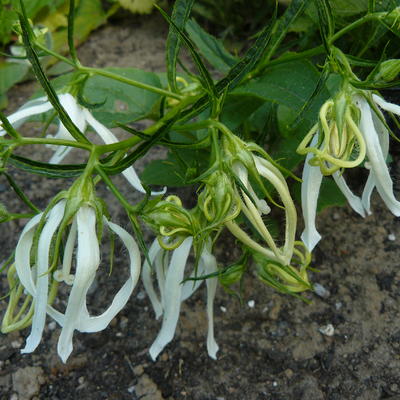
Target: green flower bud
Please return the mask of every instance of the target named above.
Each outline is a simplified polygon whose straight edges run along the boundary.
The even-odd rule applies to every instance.
[[[374,75],[374,80],[379,82],[380,81],[389,82],[395,80],[398,75],[399,75],[400,71],[400,60],[396,59],[391,59],[385,61],[380,64],[377,72],[375,76]]]

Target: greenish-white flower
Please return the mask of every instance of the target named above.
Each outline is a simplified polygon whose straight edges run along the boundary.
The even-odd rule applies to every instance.
[[[161,247],[157,238],[153,243],[149,251],[150,266],[147,259],[144,264],[142,277],[145,288],[151,302],[157,318],[163,317],[161,329],[156,339],[150,348],[150,355],[154,361],[169,342],[173,339],[180,313],[181,303],[191,296],[204,280],[187,281],[183,283],[185,270],[192,245],[193,238],[189,235],[172,253]],[[207,311],[208,323],[207,348],[209,356],[215,359],[218,351],[218,346],[214,338],[213,305],[217,284],[217,277],[206,278],[207,292]],[[192,272],[191,277],[199,277],[215,273],[217,269],[216,259],[211,253],[211,243],[206,243],[200,255],[198,269]],[[155,274],[158,285],[158,294],[154,286],[152,274]]]
[[[89,332],[95,332],[103,330],[127,302],[139,278],[140,270],[140,254],[137,244],[131,235],[119,226],[104,218],[104,222],[121,240],[128,251],[130,266],[129,277],[114,297],[109,307],[101,314],[97,316],[90,316],[87,306],[87,294],[100,265],[100,253],[97,229],[97,218],[95,209],[90,205],[81,205],[72,220],[64,250],[62,267],[54,272],[50,271],[51,259],[55,237],[62,224],[67,204],[66,200],[61,200],[45,215],[41,213],[34,217],[25,227],[17,244],[15,258],[15,265],[18,277],[25,290],[32,296],[34,303],[34,311],[31,332],[22,351],[24,353],[33,352],[40,343],[42,336],[47,314],[54,318],[62,328],[58,343],[58,354],[65,363],[73,349],[72,339],[74,331]],[[61,312],[49,303],[49,285],[53,279],[71,286],[69,297],[65,312]],[[38,243],[36,250],[34,246],[34,236],[38,234]],[[44,219],[44,224],[40,232],[37,231]],[[75,254],[76,262],[72,262]]]

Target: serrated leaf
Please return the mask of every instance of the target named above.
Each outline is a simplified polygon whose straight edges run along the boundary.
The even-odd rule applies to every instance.
[[[39,175],[43,175],[50,178],[69,178],[73,177],[80,176],[84,170],[87,164],[67,165],[55,165],[47,163],[44,163],[28,159],[20,156],[12,155],[9,159],[9,163],[13,165],[18,168],[28,172]]]
[[[177,59],[180,49],[181,45],[181,41],[177,33],[174,28],[170,24],[167,40],[167,75],[170,88],[175,92],[177,92],[176,79],[176,67]],[[194,0],[176,0],[174,6],[172,13],[171,18],[175,25],[181,29],[183,29],[188,18],[190,14],[192,6],[193,6]]]
[[[91,77],[87,80],[83,95],[89,103],[100,103],[106,100],[102,106],[93,111],[94,117],[107,126],[115,126],[115,122],[126,123],[146,117],[162,96],[158,94],[104,77],[95,75]],[[160,80],[156,74],[133,68],[106,68],[106,70],[125,77],[131,79],[157,87],[161,87]]]
[[[195,20],[191,19],[186,24],[186,30],[188,33],[190,38],[198,48],[200,52],[213,67],[222,72],[227,73],[238,61],[238,59],[230,54],[219,40],[202,29]]]

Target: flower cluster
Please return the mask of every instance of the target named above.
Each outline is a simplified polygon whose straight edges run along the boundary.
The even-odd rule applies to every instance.
[[[311,252],[321,238],[316,228],[315,221],[318,196],[322,180],[324,175],[331,175],[354,211],[364,217],[371,213],[370,201],[372,192],[376,188],[384,203],[395,216],[400,216],[400,203],[395,197],[393,191],[393,184],[386,161],[388,156],[389,144],[389,132],[383,115],[380,109],[400,116],[400,107],[387,102],[377,95],[367,91],[357,91],[353,90],[349,93],[340,93],[337,99],[327,101],[321,108],[319,120],[297,149],[300,154],[307,154],[303,170],[302,199],[302,206],[305,228],[301,238]],[[355,195],[345,181],[344,172],[347,168],[353,168],[362,164],[370,171],[361,196]]]

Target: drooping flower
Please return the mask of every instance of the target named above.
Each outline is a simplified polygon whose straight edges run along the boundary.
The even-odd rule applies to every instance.
[[[227,221],[226,225],[233,235],[235,236],[247,246],[256,251],[262,254],[269,259],[285,265],[289,263],[293,253],[294,244],[297,220],[297,214],[285,179],[279,169],[266,159],[256,155],[251,155],[251,165],[246,165],[240,161],[235,161],[232,166],[233,171],[236,175],[240,183],[236,189],[237,195],[241,210],[265,242],[266,246],[260,244],[253,239],[233,221]],[[282,201],[285,214],[285,234],[283,246],[278,245],[263,220],[263,215],[267,215],[270,211],[270,207],[265,200],[258,197],[250,181],[250,174],[260,183],[262,177],[273,186]]]
[[[393,184],[386,161],[388,155],[389,141],[389,132],[385,125],[383,116],[379,108],[395,114],[400,115],[400,106],[387,102],[377,95],[364,91],[358,91],[351,99],[352,114],[347,113],[347,123],[342,123],[341,129],[338,129],[337,115],[331,115],[330,119],[325,118],[326,122],[320,126],[316,125],[303,141],[298,150],[302,154],[307,154],[303,171],[302,196],[302,205],[305,227],[302,236],[302,240],[310,251],[314,248],[321,238],[315,226],[316,208],[323,175],[331,175],[354,211],[363,216],[371,214],[370,203],[370,197],[375,187],[385,204],[394,215],[400,216],[400,203],[395,197],[393,191]],[[361,197],[354,194],[345,181],[343,173],[346,168],[352,168],[363,163],[370,172]],[[336,134],[335,143],[343,143],[338,147],[348,151],[329,155],[333,148],[328,146],[327,139],[332,143],[331,132]],[[356,155],[351,154],[355,151]]]
[[[78,104],[75,98],[69,92],[57,95],[60,103],[79,130],[84,132],[89,125],[100,137],[106,144],[110,144],[118,142],[116,136],[106,127],[93,117],[90,111]],[[42,97],[29,101],[17,111],[8,117],[9,122],[16,128],[22,125],[26,120],[32,116],[44,113],[54,108],[46,97]],[[123,171],[122,174],[135,189],[143,193],[146,193],[135,170],[132,166]],[[67,146],[50,146],[55,148],[55,151],[49,162],[54,164],[58,164],[62,161],[72,148]],[[53,136],[48,136],[58,139],[75,141],[75,140],[60,120],[57,133]],[[0,129],[0,137],[6,134],[5,130]],[[161,192],[156,192],[152,194],[158,194]]]
[[[121,240],[128,250],[130,265],[130,276],[114,297],[110,306],[101,314],[97,316],[90,316],[87,306],[87,293],[94,279],[100,264],[100,254],[97,227],[98,223],[95,209],[89,204],[82,204],[74,215],[72,219],[64,249],[62,267],[54,272],[49,270],[53,260],[55,239],[63,224],[63,220],[66,214],[67,200],[61,200],[46,214],[38,214],[26,225],[17,244],[15,256],[15,267],[19,279],[28,294],[32,296],[34,303],[34,307],[31,332],[22,353],[33,352],[40,343],[46,319],[46,314],[50,315],[62,328],[58,343],[58,354],[65,363],[73,349],[72,341],[74,331],[78,330],[82,332],[96,332],[105,329],[118,312],[125,306],[139,278],[140,270],[140,254],[137,244],[131,235],[122,228],[103,217],[105,223]],[[56,281],[63,282],[72,287],[65,312],[61,312],[49,304],[49,286]],[[36,250],[34,244],[34,238],[38,234],[38,242]],[[72,263],[76,247],[76,264]],[[36,231],[42,226],[41,232]]]
[[[147,259],[144,264],[142,277],[144,286],[152,304],[157,319],[161,316],[163,317],[162,324],[159,334],[150,348],[150,355],[154,361],[157,357],[174,336],[180,312],[181,303],[191,296],[200,286],[203,280],[187,281],[183,283],[185,269],[194,238],[189,236],[183,240],[179,246],[175,249],[170,257],[171,252],[162,248],[156,238],[149,251],[150,266]],[[217,277],[206,278],[207,292],[207,311],[208,323],[207,348],[209,356],[215,359],[218,351],[218,346],[214,338],[213,305],[217,284]],[[192,272],[191,277],[198,277],[210,275],[217,271],[217,264],[215,258],[211,253],[211,242],[205,244],[200,256],[197,270]],[[157,294],[151,274],[155,273],[158,285],[159,294]]]

